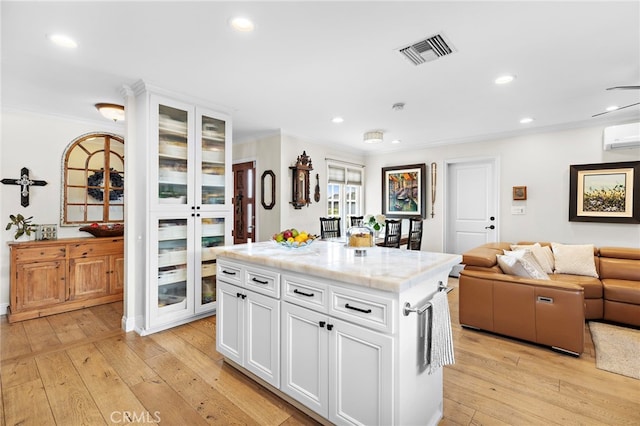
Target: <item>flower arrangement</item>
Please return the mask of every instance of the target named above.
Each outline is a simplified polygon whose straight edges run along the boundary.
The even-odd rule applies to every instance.
[[[384,227],[386,219],[385,215],[380,214],[376,215],[373,215],[369,214],[365,216],[364,220],[364,224],[367,226],[371,227],[374,231],[379,231]]]

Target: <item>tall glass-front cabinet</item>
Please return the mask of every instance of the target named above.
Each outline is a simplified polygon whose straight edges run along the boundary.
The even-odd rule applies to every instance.
[[[232,222],[231,123],[229,116],[190,103],[151,93],[148,98],[149,135],[150,147],[148,194],[148,272],[145,334],[157,331],[214,313],[216,306],[216,259],[212,247],[232,244],[231,233]]]

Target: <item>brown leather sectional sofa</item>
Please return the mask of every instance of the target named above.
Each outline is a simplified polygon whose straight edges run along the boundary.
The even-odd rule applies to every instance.
[[[480,329],[545,345],[577,355],[582,354],[584,347],[584,320],[599,319],[640,327],[640,248],[603,247],[594,249],[594,260],[598,278],[588,276],[550,273],[549,280],[534,279],[504,274],[497,262],[496,256],[510,249],[512,243],[500,242],[482,245],[463,254],[464,270],[460,272],[459,289],[459,318],[462,326]],[[530,242],[519,242],[520,246],[534,244]],[[551,245],[542,241],[541,245]]]

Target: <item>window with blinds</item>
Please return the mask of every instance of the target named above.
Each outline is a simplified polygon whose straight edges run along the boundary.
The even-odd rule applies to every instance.
[[[340,217],[343,229],[348,228],[351,216],[362,216],[362,194],[364,182],[364,168],[361,166],[347,165],[336,163],[329,163],[327,173],[328,178],[327,195],[327,216],[334,217]]]

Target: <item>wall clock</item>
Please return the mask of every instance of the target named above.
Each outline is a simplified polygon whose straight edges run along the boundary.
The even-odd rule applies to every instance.
[[[292,171],[292,199],[291,203],[295,209],[299,209],[304,206],[308,206],[311,202],[310,197],[310,171],[313,170],[311,158],[307,155],[305,150],[302,155],[298,156],[296,164],[289,167]]]

